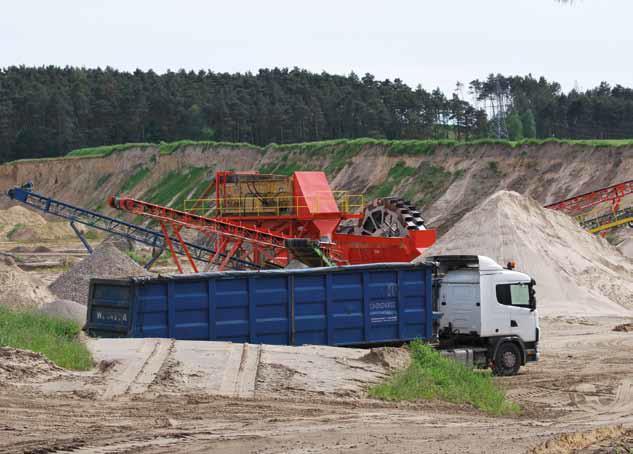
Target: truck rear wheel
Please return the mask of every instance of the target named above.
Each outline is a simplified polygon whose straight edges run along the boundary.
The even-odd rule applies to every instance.
[[[514,344],[510,342],[505,342],[498,347],[494,360],[493,373],[498,376],[510,376],[518,374],[521,364],[520,349]]]

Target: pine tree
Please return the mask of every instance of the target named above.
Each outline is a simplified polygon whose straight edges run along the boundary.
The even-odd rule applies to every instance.
[[[523,138],[523,128],[520,116],[516,112],[512,112],[507,116],[506,121],[506,125],[508,133],[509,140],[519,140]]]
[[[528,138],[536,138],[536,125],[534,115],[530,109],[529,109],[521,114],[521,121],[522,127],[523,137]]]

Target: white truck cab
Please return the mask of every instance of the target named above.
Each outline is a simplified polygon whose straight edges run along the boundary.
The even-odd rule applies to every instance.
[[[510,267],[504,268],[488,257],[478,256],[454,255],[450,256],[436,256],[428,259],[436,264],[436,272],[434,282],[434,310],[436,314],[436,325],[439,347],[445,354],[478,366],[491,367],[497,375],[515,375],[522,364],[538,360],[539,329],[535,295],[535,281],[526,274],[515,271]]]

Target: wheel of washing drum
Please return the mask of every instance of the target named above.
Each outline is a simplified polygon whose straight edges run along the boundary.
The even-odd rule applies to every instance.
[[[403,237],[407,235],[409,230],[425,230],[424,221],[419,210],[411,202],[395,197],[387,197],[374,200],[364,208],[363,216],[354,230],[354,234],[361,235],[391,237]]]

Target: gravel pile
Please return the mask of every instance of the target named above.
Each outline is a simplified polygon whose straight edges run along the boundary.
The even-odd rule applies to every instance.
[[[62,275],[50,285],[51,291],[59,298],[73,301],[87,306],[90,278],[120,278],[136,276],[147,276],[151,274],[114,246],[106,243],[96,248],[92,254],[76,264],[67,272]]]

